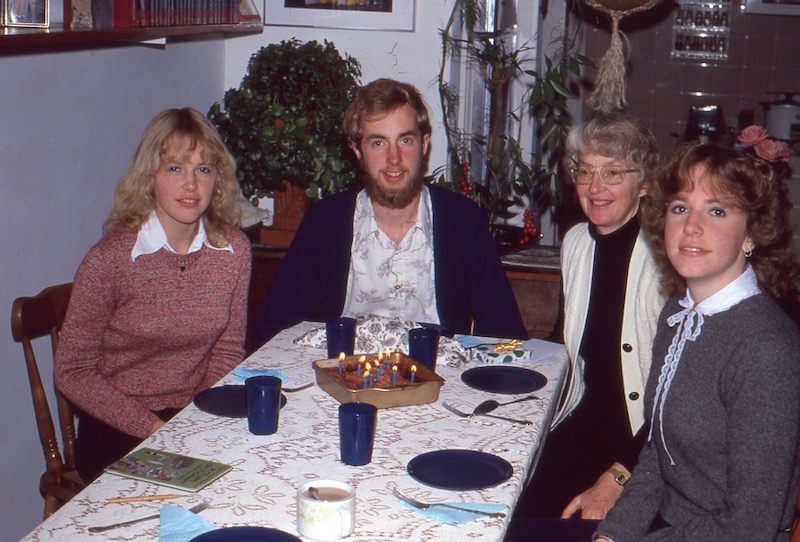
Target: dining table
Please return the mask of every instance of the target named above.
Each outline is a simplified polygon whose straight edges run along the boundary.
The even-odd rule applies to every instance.
[[[202,501],[209,506],[198,514],[218,529],[242,526],[258,526],[280,530],[305,540],[296,529],[296,490],[304,481],[316,479],[342,479],[356,488],[355,527],[347,542],[436,541],[503,541],[516,503],[533,470],[561,396],[568,364],[563,345],[533,339],[524,343],[526,359],[502,365],[523,367],[544,376],[543,387],[532,393],[517,394],[479,389],[461,379],[466,370],[492,363],[469,355],[461,364],[439,361],[435,372],[445,380],[434,402],[379,409],[371,463],[359,467],[346,465],[340,460],[338,413],[339,401],[317,384],[312,362],[327,358],[326,349],[297,345],[298,338],[320,327],[320,323],[304,322],[283,331],[245,359],[240,366],[215,385],[242,385],[242,372],[279,371],[284,381],[285,406],[280,410],[278,431],[268,436],[249,433],[247,418],[215,415],[190,404],[139,446],[146,447],[229,464],[231,470],[197,492],[181,492],[165,486],[105,473],[28,534],[22,541],[158,541],[161,533],[158,519],[97,533],[89,533],[88,528],[156,514],[167,504],[187,509]],[[474,489],[444,488],[409,474],[408,463],[428,452],[445,451],[445,461],[458,461],[460,450],[478,451],[503,459],[514,471],[494,485]],[[397,498],[394,490],[424,503],[491,503],[502,510],[503,518],[468,514],[450,521],[415,508]],[[531,422],[523,424],[481,415],[461,417],[443,407],[443,402],[468,412],[486,398],[506,402],[532,395],[536,397],[497,409],[492,413]],[[178,493],[181,497],[170,500],[109,503],[108,499]],[[287,391],[314,382],[312,386],[296,391]]]

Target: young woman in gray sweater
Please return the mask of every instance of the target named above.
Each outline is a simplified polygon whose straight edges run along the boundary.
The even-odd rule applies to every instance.
[[[673,295],[663,310],[655,340],[652,370],[646,391],[646,406],[652,422],[648,440],[623,495],[596,531],[594,540],[619,542],[648,541],[678,541],[729,542],[788,541],[799,481],[798,432],[800,425],[800,340],[797,327],[774,302],[786,293],[794,276],[788,212],[790,208],[782,182],[769,163],[744,153],[708,144],[680,149],[667,166],[642,209],[643,224],[651,236],[653,252],[662,264],[665,289]]]

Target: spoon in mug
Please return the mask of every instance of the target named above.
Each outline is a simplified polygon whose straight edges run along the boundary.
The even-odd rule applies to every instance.
[[[484,401],[477,405],[471,415],[478,415],[490,413],[498,408],[498,407],[512,404],[535,399],[539,399],[534,394],[526,397],[502,403],[492,399]]]

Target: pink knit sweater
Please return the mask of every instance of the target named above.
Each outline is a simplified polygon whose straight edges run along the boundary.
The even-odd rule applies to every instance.
[[[139,256],[134,263],[130,256],[137,234],[117,231],[108,234],[89,251],[76,273],[73,293],[63,329],[55,362],[55,378],[58,389],[80,409],[124,432],[142,438],[148,436],[157,417],[151,412],[171,407],[182,408],[188,404],[196,393],[213,385],[242,361],[251,265],[250,241],[238,229],[230,228],[224,231],[235,253],[203,247],[200,251],[180,256],[163,249],[156,253]]]

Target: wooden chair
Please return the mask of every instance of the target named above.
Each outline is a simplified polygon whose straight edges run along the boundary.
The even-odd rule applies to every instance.
[[[75,469],[75,424],[71,404],[56,390],[58,418],[63,442],[63,459],[61,454],[52,416],[39,371],[32,340],[49,335],[54,356],[58,342],[58,335],[65,317],[72,290],[72,283],[47,287],[34,297],[19,297],[13,303],[11,318],[12,335],[15,341],[22,343],[40,439],[43,447],[47,468],[40,480],[40,490],[45,499],[44,518],[48,517],[83,489],[84,485]]]

